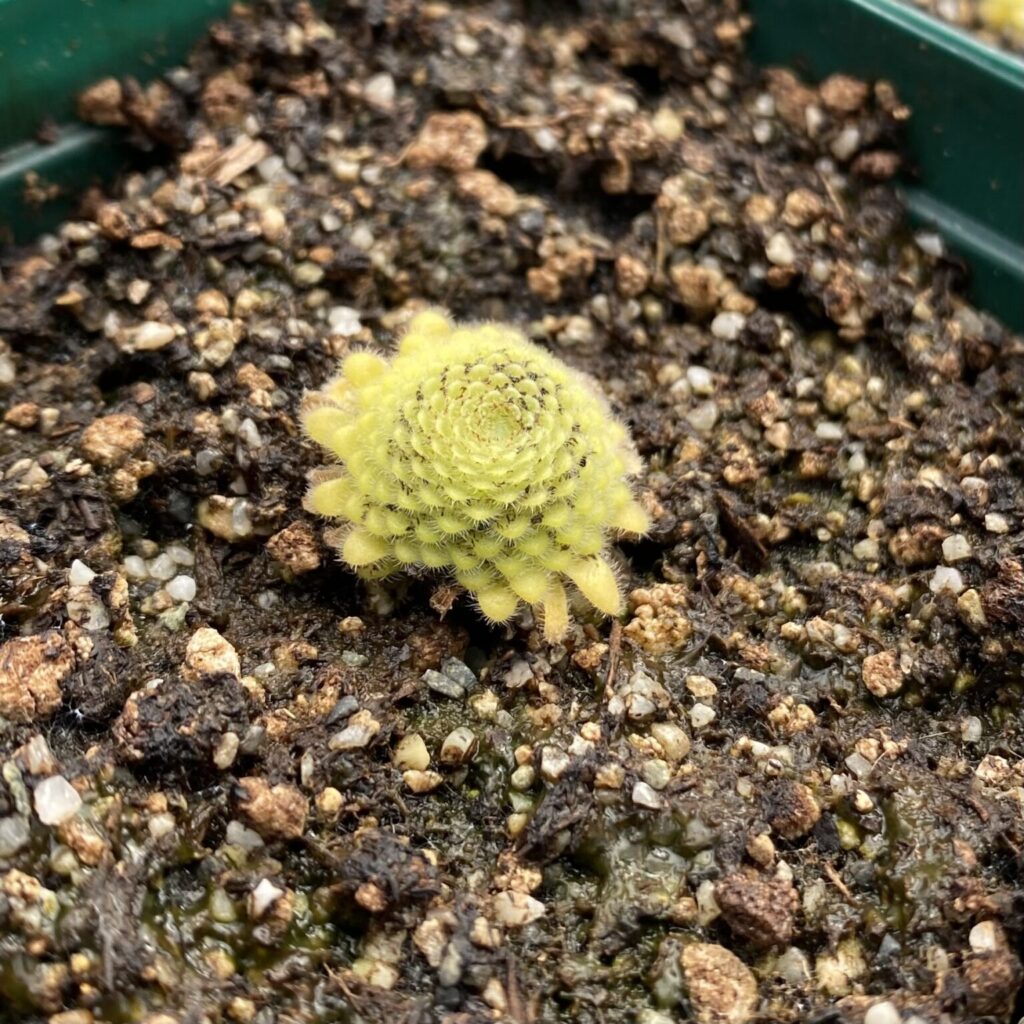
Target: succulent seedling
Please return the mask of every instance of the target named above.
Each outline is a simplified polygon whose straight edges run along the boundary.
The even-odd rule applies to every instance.
[[[304,429],[341,463],[315,472],[305,502],[310,511],[342,522],[326,534],[345,562],[363,576],[376,579],[413,566],[448,572],[474,597],[486,619],[508,621],[523,601],[540,612],[548,639],[563,638],[569,623],[567,584],[573,585],[594,607],[611,616],[620,613],[622,598],[607,552],[612,535],[645,533],[650,525],[626,478],[640,467],[632,441],[591,382],[508,326],[494,323],[457,327],[436,311],[415,315],[392,362],[365,350],[346,357],[338,376],[303,402]]]

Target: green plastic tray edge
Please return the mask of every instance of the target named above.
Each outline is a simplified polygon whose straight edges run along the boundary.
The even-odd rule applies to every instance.
[[[140,163],[142,155],[123,135],[108,129],[73,124],[62,128],[55,143],[48,145],[28,143],[0,152],[0,243],[27,242],[75,215],[83,191],[91,185],[102,185],[114,179],[122,172]],[[55,194],[41,204],[27,200],[27,179],[30,174],[37,189],[55,189]]]
[[[1021,194],[1022,134],[1016,126],[1024,123],[1024,63],[893,0],[749,0],[749,6],[759,20],[752,39],[752,57],[762,64],[787,64],[819,78],[835,71],[890,79],[919,115],[910,121],[910,148],[928,190],[909,182],[904,192],[912,218],[938,229],[972,269],[972,298],[1001,317],[1012,327],[1024,330],[1024,199]],[[73,213],[75,199],[85,183],[108,180],[140,158],[118,133],[71,124],[63,128],[55,145],[21,144],[0,154],[0,237],[26,242]],[[182,57],[218,9],[229,6],[224,0],[175,0],[175,42],[161,44],[167,67]],[[977,185],[977,167],[996,170],[1007,182],[1002,206],[971,209],[965,199]],[[980,138],[978,120],[963,117],[963,104],[949,99],[950,82],[986,92],[994,103],[983,103]],[[936,74],[935,80],[922,76],[904,60],[878,66],[886,50],[910,46],[923,51]],[[23,203],[26,171],[34,171],[42,182],[57,186],[60,197],[38,209]],[[0,32],[5,28],[3,17],[21,1],[9,0],[7,9],[0,2]],[[171,4],[157,0],[150,5],[155,19]],[[998,131],[990,132],[994,106]],[[962,127],[970,129],[968,142],[960,138]],[[97,3],[118,4],[126,0],[93,0]],[[950,173],[949,160],[958,161],[956,173]]]
[[[966,260],[971,272],[971,296],[978,305],[996,313],[1012,328],[1024,330],[1024,129],[1024,63],[897,0],[747,0],[756,22],[751,38],[751,57],[761,65],[792,66],[812,80],[837,72],[891,81],[913,112],[907,128],[907,150],[916,164],[902,182],[911,218],[940,230],[952,251]]]
[[[0,0],[0,242],[27,242],[73,215],[78,197],[89,184],[113,180],[118,173],[140,163],[145,156],[129,145],[123,133],[86,127],[74,120],[76,95],[84,88],[105,75],[134,75],[145,82],[183,59],[214,18],[230,9],[232,0]],[[56,197],[39,206],[26,202],[26,172],[34,172],[41,184],[56,189]],[[28,141],[49,118],[58,121],[57,141],[47,146]]]
[[[214,18],[229,9],[231,0],[0,0],[0,150],[32,138],[39,125],[48,118],[58,123],[74,121],[76,93],[103,76],[135,76],[145,81],[184,58],[197,38]]]

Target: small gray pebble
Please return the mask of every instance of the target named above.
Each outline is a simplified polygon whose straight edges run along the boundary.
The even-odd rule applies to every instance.
[[[432,669],[429,669],[423,673],[422,679],[431,690],[453,699],[459,699],[465,696],[465,688],[458,682],[447,675]]]
[[[8,858],[13,856],[28,844],[30,837],[30,827],[27,820],[19,816],[11,816],[0,819],[0,858]]]
[[[327,715],[327,724],[332,725],[349,717],[359,708],[359,702],[354,696],[348,695],[339,700]]]
[[[477,678],[471,669],[461,660],[454,658],[447,658],[442,663],[441,672],[456,683],[463,687],[467,691],[472,690],[477,684]]]
[[[239,752],[246,755],[253,755],[259,752],[265,742],[266,736],[266,731],[263,726],[253,725],[248,728],[239,745]]]

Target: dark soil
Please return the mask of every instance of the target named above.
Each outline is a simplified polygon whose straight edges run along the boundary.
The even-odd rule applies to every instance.
[[[186,66],[147,86],[109,79],[82,97],[83,117],[122,125],[156,161],[30,248],[0,256],[0,1022],[445,1022],[991,1024],[1019,1019],[1024,933],[1024,343],[963,299],[964,274],[937,237],[910,232],[892,186],[907,111],[887,87],[838,77],[812,88],[784,71],[757,72],[744,59],[745,16],[734,2],[431,3],[257,4],[214,26]],[[598,381],[632,431],[647,466],[637,485],[656,523],[648,538],[620,549],[630,608],[622,623],[583,618],[564,645],[548,647],[530,619],[490,629],[456,590],[428,576],[365,585],[335,563],[301,504],[306,475],[321,459],[297,428],[298,404],[353,346],[390,348],[410,315],[431,304],[461,319],[508,320]]]

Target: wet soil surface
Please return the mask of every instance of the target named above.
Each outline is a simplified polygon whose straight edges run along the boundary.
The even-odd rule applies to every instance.
[[[887,87],[838,77],[812,88],[785,71],[757,72],[744,59],[745,15],[732,3],[453,4],[350,0],[318,12],[298,2],[242,7],[208,34],[188,64],[150,85],[108,79],[82,96],[82,116],[129,133],[152,154],[153,168],[87,199],[81,218],[0,262],[0,1022],[445,1022],[990,1024],[1019,1018],[1024,917],[1024,344],[963,299],[963,273],[936,236],[911,234],[892,186],[907,111]],[[354,347],[390,349],[412,313],[433,304],[462,319],[506,319],[597,380],[632,431],[646,464],[637,486],[655,527],[617,554],[630,603],[620,623],[583,616],[563,645],[548,646],[529,617],[491,629],[455,589],[427,576],[363,584],[336,563],[300,499],[319,456],[297,427],[298,402]]]

